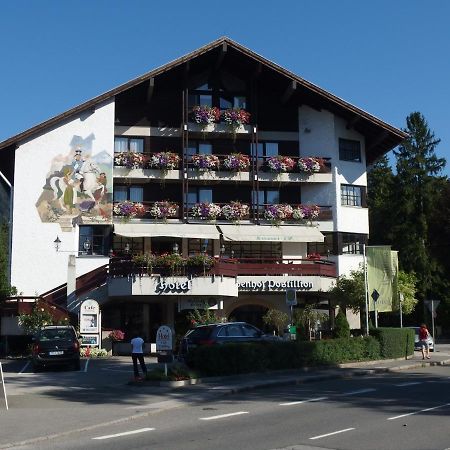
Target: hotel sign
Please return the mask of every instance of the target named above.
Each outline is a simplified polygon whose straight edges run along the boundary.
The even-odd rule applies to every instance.
[[[287,289],[294,289],[299,290],[308,291],[313,289],[313,283],[297,280],[266,280],[262,281],[242,281],[238,283],[239,291],[284,291]]]
[[[155,289],[156,294],[171,293],[177,294],[178,293],[185,293],[191,290],[191,284],[192,284],[191,280],[186,279],[185,281],[176,281],[170,282],[162,280],[157,283]]]

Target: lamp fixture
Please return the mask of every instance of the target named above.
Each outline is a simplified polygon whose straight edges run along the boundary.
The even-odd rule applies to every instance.
[[[59,237],[58,235],[54,241],[53,240],[56,252],[58,252],[60,247],[61,241],[59,238]]]
[[[124,251],[127,255],[130,251],[130,246],[129,242],[127,242],[124,247]]]
[[[83,247],[86,253],[88,253],[91,248],[91,243],[89,239],[87,238],[86,238],[83,244]]]
[[[174,254],[178,254],[179,252],[179,246],[177,242],[176,241],[173,245],[173,252]]]

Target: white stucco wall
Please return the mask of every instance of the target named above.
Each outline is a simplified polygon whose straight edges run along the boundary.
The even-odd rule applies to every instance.
[[[15,165],[14,214],[12,269],[12,284],[24,295],[33,295],[40,294],[66,282],[69,251],[77,252],[78,236],[75,227],[71,232],[63,231],[58,223],[43,223],[36,209],[36,203],[41,193],[53,159],[67,154],[72,150],[71,143],[75,135],[85,139],[92,135],[92,153],[105,151],[112,156],[114,147],[114,101],[109,101],[96,107],[95,111],[87,111],[21,144],[16,151]],[[77,274],[104,264],[104,259],[98,258],[91,264],[84,260],[81,268],[77,268]],[[57,235],[60,239],[62,252],[56,253],[53,243]]]

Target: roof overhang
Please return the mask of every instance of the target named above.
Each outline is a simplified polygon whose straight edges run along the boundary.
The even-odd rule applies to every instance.
[[[222,233],[224,241],[243,242],[249,241],[252,242],[290,242],[297,243],[320,242],[324,242],[324,235],[319,231],[317,227],[304,225],[305,226],[284,226],[274,227],[254,225],[218,225]]]
[[[122,224],[114,224],[114,234],[129,238],[146,237],[171,237],[186,238],[209,239],[220,239],[220,234],[215,225],[197,224],[172,224],[166,223],[162,224],[132,223],[126,223]]]

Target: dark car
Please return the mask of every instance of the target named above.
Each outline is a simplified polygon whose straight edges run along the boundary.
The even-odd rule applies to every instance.
[[[32,352],[31,358],[33,369],[36,372],[44,367],[60,365],[68,366],[72,367],[76,370],[80,370],[80,346],[77,334],[75,330],[72,326],[46,326],[41,329],[33,339]]]
[[[212,345],[230,343],[276,340],[282,339],[269,334],[264,334],[262,331],[250,324],[243,322],[228,322],[226,323],[218,323],[198,326],[188,331],[182,339],[180,347],[180,355],[182,356],[188,353],[190,349],[203,345]]]

